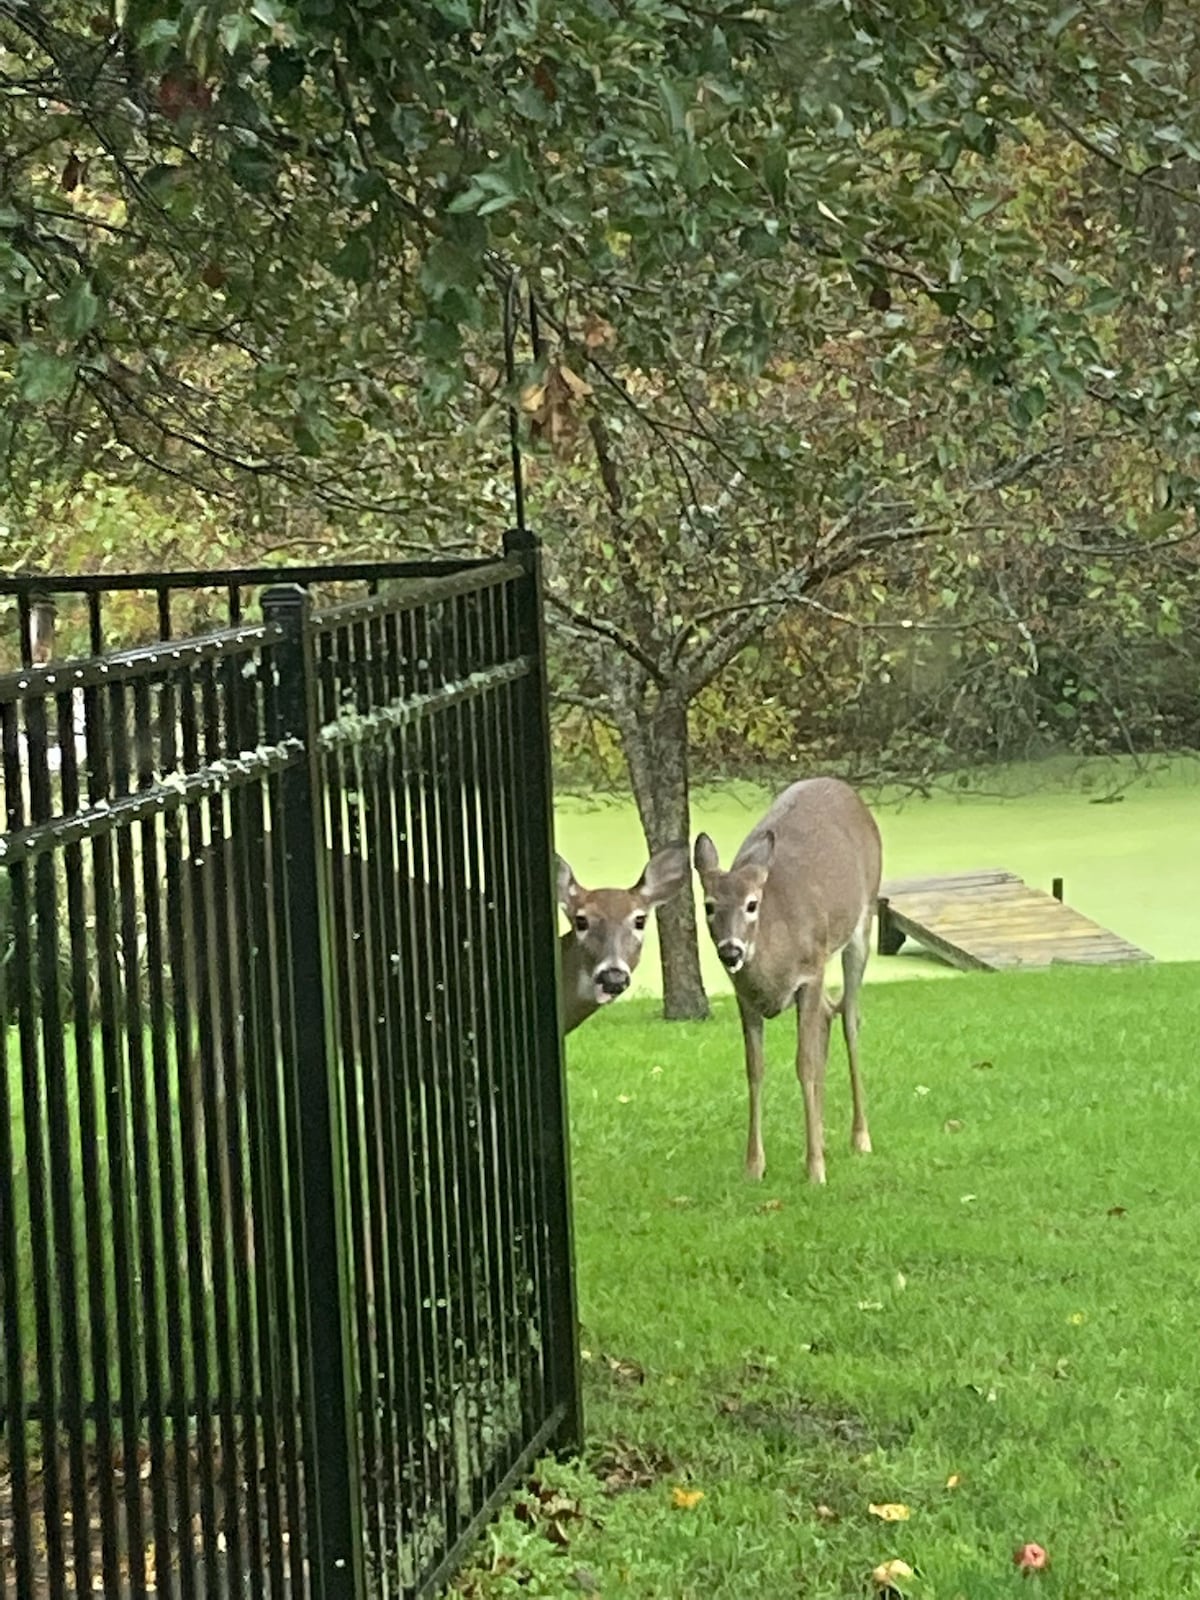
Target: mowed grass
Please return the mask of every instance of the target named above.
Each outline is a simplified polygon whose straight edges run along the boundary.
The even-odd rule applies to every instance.
[[[564,1491],[557,1522],[504,1517],[461,1587],[468,1595],[627,1595],[667,1600],[834,1599],[871,1594],[870,1569],[897,1556],[919,1573],[903,1592],[936,1600],[998,1596],[1167,1597],[1200,1595],[1200,1449],[1196,1445],[1197,1145],[1200,1132],[1200,965],[1125,968],[882,985],[868,993],[862,1043],[875,1155],[851,1157],[844,1049],[835,1033],[827,1096],[829,1186],[817,1191],[802,1181],[802,1114],[790,1017],[768,1025],[764,1183],[743,1182],[745,1095],[736,1012],[723,996],[707,1024],[664,1025],[651,1002],[625,1002],[572,1035],[568,1045],[580,1306],[587,1408],[586,1461],[544,1471]],[[1049,1550],[1051,1569],[1025,1581],[1012,1566],[1013,1548],[1029,1539]],[[908,1520],[883,1522],[870,1505],[907,1506]],[[675,1488],[704,1493],[692,1506],[674,1505]]]

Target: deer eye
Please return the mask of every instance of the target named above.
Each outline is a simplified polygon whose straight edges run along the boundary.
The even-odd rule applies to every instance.
[[[705,902],[705,911],[706,917],[710,919],[715,915],[716,907],[714,902],[710,900]]]
[[[574,919],[574,925],[576,932],[582,935],[587,933],[589,926],[588,918],[582,914],[578,914]]]
[[[751,898],[746,903],[745,909],[748,914],[753,914],[757,912],[759,906],[759,902],[757,898]]]
[[[636,931],[640,931],[644,930],[646,923],[646,915],[643,913],[637,913],[633,920],[633,925]]]

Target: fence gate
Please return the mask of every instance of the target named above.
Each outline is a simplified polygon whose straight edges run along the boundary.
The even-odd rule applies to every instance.
[[[538,556],[530,540],[511,535],[504,559],[485,563],[38,581],[0,583],[16,606],[24,663],[0,679],[0,1301],[0,1594],[4,1599],[241,1596],[353,1600],[434,1593],[501,1497],[537,1454],[579,1441],[578,1376],[551,865],[549,766]],[[90,653],[33,662],[47,594],[63,611],[80,601]],[[150,642],[106,651],[104,603],[150,593]],[[229,625],[179,640],[168,637],[181,590],[215,594]],[[337,604],[320,604],[288,577],[342,587]],[[261,621],[242,609],[261,588]]]

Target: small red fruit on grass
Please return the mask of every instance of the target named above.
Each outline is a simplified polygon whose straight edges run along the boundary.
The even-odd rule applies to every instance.
[[[1014,1565],[1025,1574],[1046,1569],[1049,1564],[1049,1558],[1045,1549],[1039,1543],[1027,1542],[1018,1547],[1013,1556]]]

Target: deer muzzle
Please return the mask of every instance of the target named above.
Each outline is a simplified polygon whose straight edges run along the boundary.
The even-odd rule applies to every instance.
[[[630,986],[631,974],[626,967],[615,965],[608,965],[597,970],[594,975],[596,998],[603,1004],[623,994]]]
[[[739,971],[746,961],[746,946],[742,941],[735,939],[727,939],[719,943],[717,947],[718,956],[727,972],[732,973]]]

